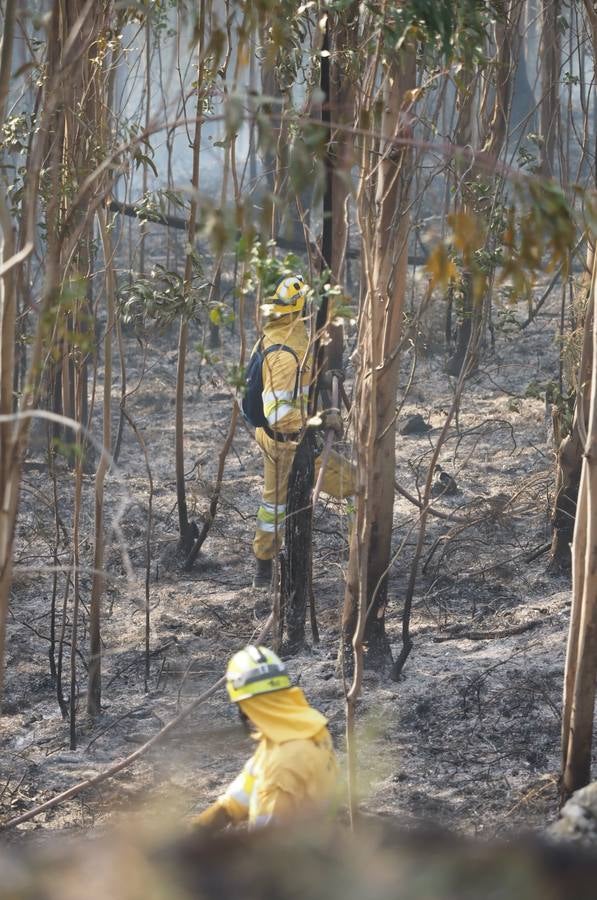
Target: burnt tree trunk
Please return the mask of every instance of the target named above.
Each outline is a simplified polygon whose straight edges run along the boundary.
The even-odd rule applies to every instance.
[[[178,345],[177,372],[175,406],[175,457],[176,485],[179,525],[178,551],[183,559],[187,559],[198,533],[197,524],[189,520],[186,498],[186,488],[184,472],[184,390],[189,325],[185,318],[181,316]],[[201,151],[202,113],[205,96],[202,87],[204,56],[206,4],[205,0],[201,0],[197,52],[198,86],[195,111],[195,124],[192,151],[192,170],[191,183],[193,191],[191,198],[188,225],[188,244],[191,248],[195,246],[199,206],[199,180]],[[186,255],[184,278],[184,291],[190,293],[192,289],[193,271],[193,255],[189,251]]]
[[[285,650],[291,653],[297,652],[304,646],[306,613],[311,598],[312,582],[312,567],[311,563],[312,543],[312,506],[311,499],[314,482],[314,441],[312,433],[307,429],[297,449],[288,482],[285,527],[285,538],[286,548],[285,563],[282,568],[282,578],[281,603],[287,638]]]
[[[313,636],[317,642],[317,630],[312,583],[312,495],[314,479],[314,438],[308,431],[304,437],[295,456],[288,487],[286,530],[286,555],[282,581],[282,602],[285,606],[289,651],[294,652],[303,646],[307,603],[310,607]],[[326,184],[323,201],[322,267],[330,268],[336,280],[345,255],[347,235],[343,210],[348,197],[348,187],[337,171],[338,156],[333,147],[333,123],[339,103],[346,102],[346,90],[341,88],[341,64],[338,58],[346,42],[346,32],[337,22],[334,29],[328,19],[325,30],[321,63],[321,89],[323,94],[322,119],[329,137],[325,160]],[[309,414],[315,413],[321,385],[324,395],[324,406],[330,406],[329,385],[326,376],[329,369],[342,369],[343,339],[343,327],[332,324],[333,311],[325,297],[317,315],[315,344],[313,350],[314,363],[309,395]],[[345,135],[338,142],[344,169],[350,156]],[[339,50],[330,57],[330,48]],[[326,341],[320,340],[325,329]]]

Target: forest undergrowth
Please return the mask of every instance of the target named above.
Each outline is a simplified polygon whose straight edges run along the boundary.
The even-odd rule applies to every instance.
[[[456,493],[436,499],[434,509],[451,518],[430,517],[413,606],[412,650],[398,683],[378,672],[366,670],[359,708],[359,770],[362,811],[374,816],[391,816],[408,826],[430,820],[459,832],[495,835],[516,828],[543,828],[557,813],[561,691],[570,596],[569,578],[547,573],[550,504],[553,500],[553,448],[544,398],[528,387],[550,381],[558,363],[555,304],[514,339],[499,331],[478,372],[471,377],[439,458],[442,468],[456,480]],[[54,519],[43,428],[39,426],[25,468],[8,636],[4,726],[0,736],[0,818],[13,818],[130,753],[222,675],[228,657],[252,637],[268,615],[267,594],[253,589],[251,544],[261,485],[261,456],[249,430],[240,422],[227,461],[219,511],[194,569],[183,574],[171,563],[177,534],[174,452],[175,335],[153,335],[142,355],[132,333],[124,337],[129,384],[139,385],[127,400],[126,411],[146,444],[153,483],[150,582],[150,669],[146,679],[144,653],[145,556],[148,498],[146,462],[133,429],[126,423],[117,472],[108,476],[106,515],[111,529],[104,625],[102,714],[92,723],[83,716],[85,679],[80,677],[78,749],[69,750],[68,723],[62,718],[49,665]],[[90,829],[124,811],[155,815],[156,806],[168,821],[179,822],[215,797],[251,750],[222,689],[160,744],[115,777],[24,824],[6,836],[17,841],[24,833]],[[314,517],[314,585],[321,642],[289,660],[291,674],[326,717],[341,754],[344,750],[344,689],[336,662],[347,552],[345,509],[323,497]],[[200,370],[198,353],[190,353],[185,396],[185,454],[190,517],[206,514],[234,395],[217,368]],[[424,435],[397,435],[397,483],[415,497],[423,485],[434,442],[452,402],[453,383],[444,373],[445,354],[437,349],[421,353],[397,426],[418,412],[432,428]],[[396,501],[387,628],[395,656],[399,650],[402,604],[416,537],[416,507],[401,495]],[[93,528],[90,505],[82,506],[82,558],[89,558]],[[66,462],[61,459],[59,510],[72,506]],[[224,332],[222,359],[236,356],[239,336]],[[85,665],[87,611],[83,608],[79,644]],[[84,607],[91,587],[91,575],[81,572],[81,595]],[[116,420],[121,387],[115,378],[113,400]],[[402,363],[405,385],[412,362],[407,353]],[[84,491],[92,492],[92,476],[84,475]],[[63,539],[65,566],[69,535]],[[65,666],[70,649],[66,629]]]

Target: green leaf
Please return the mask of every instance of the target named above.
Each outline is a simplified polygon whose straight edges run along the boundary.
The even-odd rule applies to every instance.
[[[148,166],[153,172],[156,177],[158,177],[158,171],[152,159],[148,155],[139,153],[135,157],[136,167],[138,168],[142,165]]]

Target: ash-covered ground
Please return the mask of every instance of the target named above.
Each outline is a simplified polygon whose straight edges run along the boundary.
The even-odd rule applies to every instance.
[[[562,674],[571,591],[568,577],[547,574],[547,553],[528,561],[549,539],[549,513],[554,491],[554,458],[544,400],[526,396],[528,386],[555,379],[558,371],[557,320],[549,309],[531,327],[510,337],[497,333],[495,346],[486,350],[479,371],[470,378],[440,457],[441,466],[456,479],[458,493],[436,500],[434,508],[454,518],[430,517],[416,588],[412,624],[413,648],[399,682],[367,670],[359,710],[359,755],[362,809],[408,825],[431,820],[456,832],[496,834],[522,828],[542,828],[556,816]],[[253,528],[261,487],[261,453],[241,420],[226,462],[223,490],[215,522],[193,571],[184,573],[171,562],[178,532],[174,472],[174,413],[176,334],[150,336],[145,355],[132,335],[125,337],[128,384],[135,387],[125,406],[146,444],[153,482],[150,578],[150,673],[145,681],[145,549],[149,495],[145,458],[132,428],[126,423],[118,466],[107,481],[107,520],[111,529],[103,629],[103,711],[94,723],[85,714],[87,627],[93,523],[93,472],[85,475],[81,526],[80,623],[77,660],[78,747],[69,750],[69,726],[60,713],[48,660],[55,537],[52,484],[44,460],[44,430],[38,429],[25,471],[8,639],[6,696],[0,736],[0,804],[2,820],[14,817],[129,754],[221,676],[229,656],[253,637],[266,618],[265,593],[251,589]],[[27,832],[91,829],[125,810],[167,809],[172,821],[179,821],[214,798],[252,750],[222,689],[152,750],[115,777],[6,834],[10,841]],[[344,688],[336,663],[347,554],[347,519],[342,505],[322,498],[314,518],[314,579],[321,643],[291,660],[288,666],[312,703],[327,715],[341,757],[344,753]],[[190,350],[185,400],[187,488],[190,512],[198,521],[207,509],[234,399],[224,373],[238,353],[239,336],[226,333],[219,364],[200,367],[197,350]],[[413,382],[400,414],[398,426],[417,412],[433,427],[426,435],[397,436],[397,482],[414,495],[423,485],[432,450],[452,401],[454,382],[443,373],[444,352],[420,353]],[[419,522],[419,509],[397,495],[387,626],[395,655],[399,651],[403,600]],[[66,572],[72,565],[73,475],[63,460],[56,463],[60,514],[56,603],[57,640],[60,635]],[[69,697],[73,582],[66,603],[62,682]],[[121,386],[115,379],[113,416],[117,422]],[[408,381],[412,359],[403,358],[403,384]]]

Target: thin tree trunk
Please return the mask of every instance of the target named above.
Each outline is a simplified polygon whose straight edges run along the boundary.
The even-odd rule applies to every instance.
[[[0,703],[3,695],[6,624],[12,580],[12,552],[20,489],[21,461],[29,430],[29,423],[26,419],[13,429],[6,420],[0,423]],[[14,322],[15,306],[13,272],[9,271],[1,278],[0,329],[0,416],[12,415],[12,399],[8,392],[8,385],[12,386],[13,372]],[[8,80],[10,73],[15,4],[9,1],[5,8],[4,34],[0,59],[0,93],[3,105],[0,111],[0,122],[4,117],[4,106],[8,92]],[[37,379],[41,352],[41,336],[39,326],[33,343],[30,366],[23,393],[24,405],[31,403],[35,395],[33,385]],[[0,226],[3,232],[2,263],[6,263],[11,256],[12,226],[7,218],[6,198],[0,195]],[[35,175],[41,160],[40,145],[45,143],[48,115],[40,123],[33,159],[31,183],[36,181]],[[51,156],[49,167],[50,182],[55,189],[49,207],[49,213],[56,210],[58,155],[54,152]],[[53,281],[55,270],[51,260],[46,270],[47,282]],[[26,203],[24,215],[35,213],[35,194],[32,190],[32,208]],[[58,7],[55,3],[52,18],[52,27],[56,25]],[[46,292],[42,307],[45,311],[50,294]],[[49,234],[49,244],[51,248],[54,235]],[[25,232],[30,239],[30,227],[25,227]]]
[[[68,705],[64,697],[62,673],[63,673],[64,653],[65,639],[66,635],[68,600],[70,589],[71,581],[72,563],[66,574],[62,608],[60,634],[58,646],[58,655],[56,675],[56,691],[58,703],[63,719],[68,719]]]
[[[560,4],[559,0],[542,0],[542,28],[541,47],[542,65],[541,76],[542,98],[540,110],[541,132],[543,141],[540,156],[541,173],[546,176],[554,176],[555,153],[559,114],[560,46],[559,31],[559,18]]]
[[[591,377],[589,419],[584,444],[584,449],[573,550],[574,567],[573,604],[566,663],[563,717],[562,762],[562,796],[565,800],[571,793],[589,782],[591,775],[591,759],[597,667],[597,365],[597,316],[593,315],[592,326],[592,347],[593,363]]]
[[[587,241],[586,267],[591,274],[591,284],[584,325],[582,349],[574,416],[571,431],[560,443],[557,451],[556,472],[556,494],[551,521],[553,534],[550,555],[550,568],[555,571],[569,569],[571,562],[571,544],[574,534],[582,466],[583,441],[581,436],[589,416],[590,387],[594,362],[592,351],[592,336],[595,290],[594,239],[589,235]],[[594,69],[597,58],[597,14],[590,0],[584,0],[584,6],[589,22]]]
[[[312,560],[311,556],[312,512],[311,496],[314,482],[314,459],[313,436],[307,429],[296,452],[288,483],[285,534],[286,549],[283,581],[281,591],[281,603],[284,613],[288,640],[287,647],[288,652],[296,654],[304,646],[306,613],[312,589]]]
[[[4,653],[10,584],[12,580],[12,549],[14,526],[13,512],[14,504],[14,459],[13,427],[10,421],[1,421],[0,426],[0,703],[2,698],[4,670]],[[16,320],[15,271],[11,269],[5,272],[0,281],[0,416],[10,416],[13,411],[13,381]],[[15,0],[6,0],[4,15],[2,44],[0,54],[0,126],[4,121],[11,74],[16,4]],[[15,246],[13,226],[5,192],[0,190],[0,227],[2,238],[0,261],[4,266],[14,256]]]
[[[551,522],[553,531],[550,559],[550,567],[555,570],[570,568],[570,546],[574,533],[577,503],[582,465],[583,438],[585,424],[588,420],[590,397],[590,389],[594,362],[592,354],[592,335],[594,311],[595,277],[594,265],[589,300],[585,313],[582,350],[579,370],[575,409],[571,432],[561,442],[557,452],[556,471],[556,494]]]
[[[178,505],[179,549],[185,561],[190,552],[196,532],[196,525],[189,522],[184,475],[184,394],[187,351],[189,336],[189,326],[187,321],[181,316],[178,338],[178,362],[176,372],[175,438],[176,450],[176,494]],[[195,245],[195,236],[199,206],[199,167],[201,156],[201,115],[204,99],[202,77],[204,63],[203,54],[203,46],[205,39],[205,0],[201,0],[199,20],[199,43],[197,49],[198,68],[197,75],[197,101],[195,107],[195,131],[193,139],[193,172],[191,178],[192,189],[187,238],[188,243],[184,274],[184,289],[188,291],[192,290],[193,278],[193,257],[192,252]]]
[[[151,87],[152,83],[151,74],[151,38],[152,34],[151,27],[151,7],[149,7],[146,13],[145,30],[145,86],[144,90],[145,94],[145,130],[149,130],[151,119]],[[147,227],[146,222],[141,221],[140,228],[139,271],[142,277],[145,275],[146,262],[146,249]],[[148,189],[148,165],[146,160],[144,160],[142,170],[142,192],[144,199],[147,195]]]
[[[190,552],[196,535],[196,525],[189,522],[186,498],[186,488],[184,474],[184,394],[186,359],[188,340],[188,322],[181,316],[179,335],[175,408],[175,441],[176,483],[179,524],[179,549],[185,560]],[[203,53],[203,46],[205,38],[205,0],[201,0],[199,30],[197,95],[195,111],[195,125],[192,152],[192,189],[188,227],[188,244],[184,276],[184,289],[188,292],[192,290],[193,272],[193,257],[192,252],[195,245],[199,195],[200,148],[202,124],[201,116],[204,98],[202,76],[204,64]]]
[[[176,483],[179,526],[179,548],[186,558],[192,546],[194,537],[194,527],[189,521],[186,497],[186,489],[184,473],[184,394],[186,359],[188,340],[188,323],[181,317],[179,333],[175,405],[175,449]]]
[[[503,148],[507,135],[511,103],[516,77],[520,47],[520,34],[519,27],[524,5],[523,0],[510,0],[507,6],[505,19],[496,22],[496,47],[495,66],[496,72],[495,93],[492,116],[486,135],[482,143],[483,152],[491,155],[497,160]]]
[[[74,575],[72,625],[71,630],[70,679],[69,719],[70,747],[73,751],[77,746],[77,733],[76,729],[77,709],[77,695],[78,691],[76,661],[78,646],[78,633],[80,598],[80,528],[82,508],[83,467],[82,462],[82,449],[83,445],[81,431],[77,430],[75,434],[75,462],[74,477],[75,481],[72,536],[73,544],[73,567]],[[82,386],[79,382],[76,386],[76,413],[80,415],[81,407],[81,390]]]
[[[145,659],[144,690],[148,691],[150,668],[150,615],[151,611],[150,602],[151,554],[151,539],[153,524],[153,506],[154,486],[153,477],[146,444],[138,428],[127,412],[123,409],[123,414],[133,431],[143,453],[148,479],[148,507],[145,546],[145,602],[144,606],[145,624],[144,642],[145,646]]]
[[[104,505],[105,481],[110,464],[111,438],[112,347],[112,341],[115,319],[115,296],[116,288],[111,237],[108,230],[104,210],[100,208],[97,213],[104,258],[107,317],[104,339],[103,426],[103,451],[100,456],[95,477],[95,520],[94,543],[94,566],[89,615],[90,652],[88,678],[87,711],[92,718],[101,713],[101,606],[105,585],[104,561],[105,549]]]
[[[364,247],[367,270],[367,292],[359,323],[359,363],[356,393],[358,403],[355,424],[357,445],[367,449],[357,455],[357,532],[367,537],[365,547],[352,540],[349,560],[343,614],[344,647],[350,647],[356,628],[360,609],[366,609],[363,639],[367,647],[367,657],[373,663],[384,663],[389,658],[389,648],[385,631],[385,616],[393,518],[393,487],[395,475],[395,406],[399,374],[399,344],[401,336],[408,255],[409,216],[406,210],[409,190],[408,152],[390,138],[382,148],[377,177],[372,247]],[[416,86],[416,66],[414,49],[403,50],[399,62],[392,63],[384,88],[381,134],[398,136],[404,132],[405,94]],[[365,596],[361,596],[363,589],[363,558],[367,555]],[[370,215],[369,210],[361,210],[360,217]],[[374,428],[375,439],[371,439],[369,428]]]
[[[468,272],[464,272],[462,280],[460,306],[458,310],[454,351],[446,363],[445,370],[447,374],[458,377],[462,370],[469,345],[474,321],[479,318],[479,303],[475,304],[472,287],[472,281]],[[473,147],[475,139],[475,108],[478,95],[478,76],[473,72],[465,70],[458,90],[457,99],[459,113],[454,142],[461,147]],[[461,187],[456,196],[456,209],[465,212],[470,209],[471,201],[463,168],[462,163],[459,167],[458,183]],[[450,317],[454,319],[454,310],[451,302],[448,308]],[[473,369],[476,365],[476,352],[473,361]]]
[[[310,605],[314,641],[317,631],[312,572],[312,526],[314,470],[314,448],[312,435],[306,432],[293,461],[287,490],[286,543],[280,601],[287,630],[289,652],[297,652],[304,645],[306,609]],[[325,159],[325,189],[323,199],[323,228],[320,270],[331,269],[334,281],[345,257],[347,233],[345,226],[345,204],[349,195],[347,181],[340,182],[336,170],[337,158],[333,149],[332,114],[336,109],[340,79],[340,66],[336,58],[331,65],[332,26],[329,13],[326,21],[321,62],[322,121],[327,130],[327,145]],[[331,381],[327,373],[342,370],[343,344],[343,327],[333,323],[334,315],[333,305],[325,298],[316,317],[316,336],[313,351],[313,369],[309,395],[309,414],[315,415],[319,394],[323,394],[323,405],[328,409],[331,405]],[[340,132],[342,145],[346,142],[346,133]],[[333,67],[334,79],[330,76]],[[325,340],[321,339],[325,329]]]
[[[0,658],[4,653],[6,616],[12,577],[12,553],[15,527],[19,503],[22,462],[29,438],[32,414],[38,405],[44,370],[43,362],[46,345],[58,313],[60,292],[64,277],[60,259],[71,261],[81,240],[86,221],[79,213],[83,207],[87,215],[94,204],[84,204],[80,195],[66,211],[70,217],[69,227],[65,227],[62,217],[63,183],[66,139],[65,120],[73,96],[83,95],[85,62],[95,26],[89,22],[96,9],[88,2],[68,30],[62,18],[63,13],[73,14],[72,6],[65,10],[59,0],[54,0],[49,25],[48,58],[38,117],[25,184],[22,213],[24,246],[16,262],[20,264],[34,244],[39,194],[40,172],[44,169],[48,201],[44,219],[48,224],[43,289],[38,308],[37,323],[30,340],[29,363],[19,403],[21,417],[13,427],[9,448],[2,447],[0,465],[0,606]],[[6,381],[7,361],[13,349],[7,347],[11,332],[6,316],[9,312],[3,300],[2,315],[0,376],[4,392],[8,382],[12,394],[12,368]],[[71,120],[70,140],[76,123]],[[0,660],[0,682],[4,670]]]
[[[329,264],[334,280],[343,284],[348,244],[348,205],[351,192],[350,172],[354,162],[353,137],[348,129],[334,129],[334,124],[349,125],[354,121],[355,81],[346,67],[345,58],[356,44],[358,32],[358,3],[352,3],[341,15],[337,14],[332,18],[332,54],[330,68],[330,106],[332,130],[330,151],[333,164],[331,218],[332,243]]]
[[[346,71],[345,55],[356,39],[358,13],[356,5],[352,4],[342,15],[328,13],[323,48],[329,55],[324,54],[321,61],[322,119],[328,130],[328,140],[325,159],[326,183],[323,205],[322,265],[330,269],[334,283],[341,284],[344,276],[348,237],[348,204],[350,196],[350,171],[353,161],[353,136],[347,128],[334,129],[334,125],[350,125],[354,119],[354,82]],[[331,370],[341,370],[343,366],[343,326],[335,320],[334,304],[330,304],[327,315],[326,336],[314,375],[319,377],[319,367],[325,373]],[[322,383],[328,393],[331,386],[329,379],[324,378]]]

